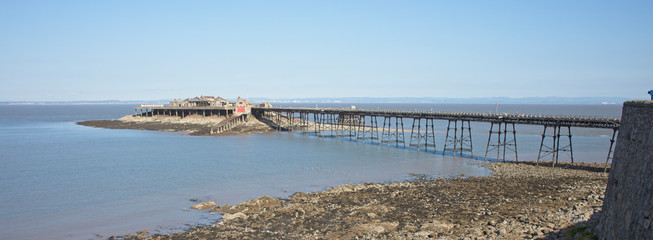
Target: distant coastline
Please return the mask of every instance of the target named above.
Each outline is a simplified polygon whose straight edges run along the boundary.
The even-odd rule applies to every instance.
[[[130,101],[110,100],[105,101],[8,101],[0,102],[0,105],[116,105],[120,104],[129,105],[151,104],[158,103],[168,103],[163,101],[158,100],[154,101]]]
[[[459,104],[546,104],[620,104],[633,99],[621,97],[527,97],[521,98],[499,97],[458,98],[419,97],[400,97],[382,98],[360,97],[351,97],[349,98],[316,98],[280,99],[258,98],[252,98],[251,100],[258,102],[266,101],[272,103],[412,103]]]

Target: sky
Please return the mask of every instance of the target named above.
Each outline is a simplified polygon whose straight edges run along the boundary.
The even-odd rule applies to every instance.
[[[653,1],[567,1],[339,1],[160,1],[66,1],[0,0],[0,101],[146,100],[184,98],[204,95],[228,97],[297,98],[328,97],[425,97],[462,98],[475,97],[620,97],[646,99],[653,85]]]

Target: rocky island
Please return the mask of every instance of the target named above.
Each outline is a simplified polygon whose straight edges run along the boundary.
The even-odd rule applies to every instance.
[[[177,117],[158,116],[152,117],[144,117],[128,115],[116,120],[95,120],[78,122],[79,125],[94,127],[113,129],[129,129],[148,130],[174,132],[184,132],[190,135],[205,136],[221,136],[247,134],[263,133],[273,131],[271,127],[259,121],[255,118],[251,118],[247,121],[232,128],[226,131],[217,133],[211,129],[215,129],[224,119],[224,117],[214,117],[188,116],[183,118]]]
[[[191,135],[214,136],[219,136],[260,133],[268,132],[273,130],[272,128],[251,116],[251,109],[252,103],[239,97],[234,103],[220,97],[202,96],[183,100],[173,100],[168,106],[160,105],[142,105],[134,108],[136,112],[134,115],[128,115],[116,120],[95,120],[78,122],[79,125],[113,129],[133,129],[163,131],[174,132],[183,132]],[[263,103],[262,106],[269,106],[269,103]]]

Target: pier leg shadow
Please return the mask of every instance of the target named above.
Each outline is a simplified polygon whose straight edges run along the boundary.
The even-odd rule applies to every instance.
[[[545,240],[554,239],[562,239],[585,240],[597,240],[599,239],[596,228],[600,219],[601,211],[599,211],[592,214],[588,220],[586,221],[579,222],[565,228],[555,231],[550,232],[540,237],[534,239],[547,239]]]
[[[560,162],[555,164],[555,166],[552,166],[552,162],[542,162],[537,163],[528,161],[529,162],[517,162],[520,164],[525,164],[534,166],[538,165],[542,167],[547,167],[558,168],[578,170],[583,170],[593,172],[603,172],[610,173],[610,165],[606,166],[605,164],[599,163],[574,163]]]

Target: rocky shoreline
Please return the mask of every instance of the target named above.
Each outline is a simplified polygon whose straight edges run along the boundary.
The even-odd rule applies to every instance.
[[[603,165],[596,164],[574,165],[559,165],[555,168],[545,165],[536,166],[532,163],[480,163],[494,171],[489,177],[419,179],[407,182],[379,184],[345,185],[314,193],[295,193],[288,199],[276,199],[265,196],[233,206],[224,205],[211,209],[223,214],[222,221],[210,226],[195,227],[185,232],[162,235],[151,234],[144,232],[109,239],[352,239],[357,238],[372,239],[591,239],[601,208],[608,174],[603,173]]]
[[[76,123],[84,126],[113,129],[127,129],[148,130],[174,132],[183,132],[190,135],[203,136],[222,136],[248,134],[263,133],[273,131],[272,128],[252,117],[245,123],[237,126],[227,131],[216,134],[211,134],[211,128],[217,126],[225,117],[218,117],[188,116],[183,118],[171,116],[164,116],[142,117],[128,115],[116,120],[93,120],[80,122]]]

